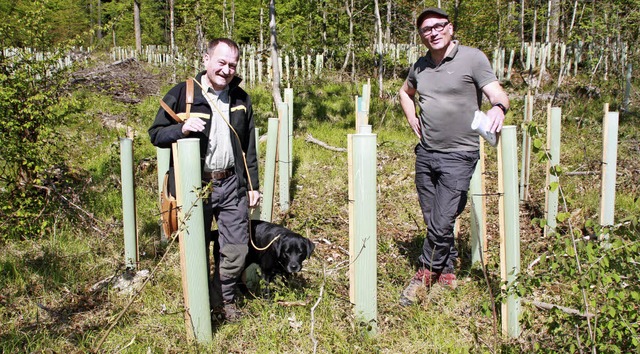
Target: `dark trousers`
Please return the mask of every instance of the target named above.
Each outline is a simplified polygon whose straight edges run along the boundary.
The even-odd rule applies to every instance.
[[[248,253],[249,230],[248,217],[248,201],[246,195],[237,195],[237,176],[233,175],[224,179],[213,181],[213,191],[203,206],[205,227],[209,236],[206,243],[207,251],[207,263],[210,264],[209,243],[214,241],[214,276],[210,291],[211,303],[215,306],[220,306],[224,302],[232,302],[235,297],[236,285],[244,269],[246,257]],[[210,232],[214,216],[217,222],[218,232]]]
[[[479,157],[479,151],[443,152],[427,150],[419,143],[415,148],[416,158],[416,172],[415,181],[424,220],[427,226],[427,234],[423,246],[422,254],[418,258],[420,265],[435,272],[452,273],[458,253],[455,247],[455,242],[453,231],[456,218],[464,209],[467,199],[467,194],[472,176]]]

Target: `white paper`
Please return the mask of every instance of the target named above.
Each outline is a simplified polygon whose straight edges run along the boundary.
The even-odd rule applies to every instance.
[[[495,147],[497,144],[498,139],[495,133],[491,133],[490,129],[492,121],[488,117],[486,114],[481,111],[475,111],[474,119],[471,124],[471,128],[475,131],[481,136],[491,145]]]

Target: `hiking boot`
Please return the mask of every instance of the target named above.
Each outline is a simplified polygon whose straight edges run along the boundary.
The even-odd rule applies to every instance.
[[[402,292],[400,298],[400,302],[401,306],[409,306],[416,302],[417,298],[417,292],[420,287],[429,287],[433,284],[438,281],[438,274],[430,271],[426,269],[420,269],[411,280],[409,284]]]
[[[235,303],[225,303],[221,307],[220,305],[212,307],[212,314],[215,322],[220,323],[225,322],[229,323],[236,322],[242,317],[242,312],[238,308]]]
[[[223,310],[224,318],[227,322],[235,322],[239,321],[242,316],[242,313],[238,308],[235,303],[225,303],[222,310]]]
[[[455,274],[451,273],[441,273],[437,279],[437,282],[444,287],[454,290],[457,286],[457,282]]]

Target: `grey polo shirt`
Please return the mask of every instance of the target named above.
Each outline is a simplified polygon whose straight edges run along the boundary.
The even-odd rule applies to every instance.
[[[497,80],[486,55],[478,49],[461,45],[455,40],[455,46],[449,54],[438,66],[434,63],[429,53],[419,59],[410,69],[407,79],[407,83],[410,88],[416,89],[422,129],[422,136],[421,143],[429,150],[434,150],[446,152],[453,151],[468,151],[479,150],[479,135],[470,128],[475,111],[480,109],[482,98],[482,87]]]

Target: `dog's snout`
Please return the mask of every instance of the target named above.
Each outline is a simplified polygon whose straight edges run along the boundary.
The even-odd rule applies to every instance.
[[[301,270],[301,266],[298,264],[289,264],[288,269],[289,272],[291,273],[295,273],[300,271]]]

